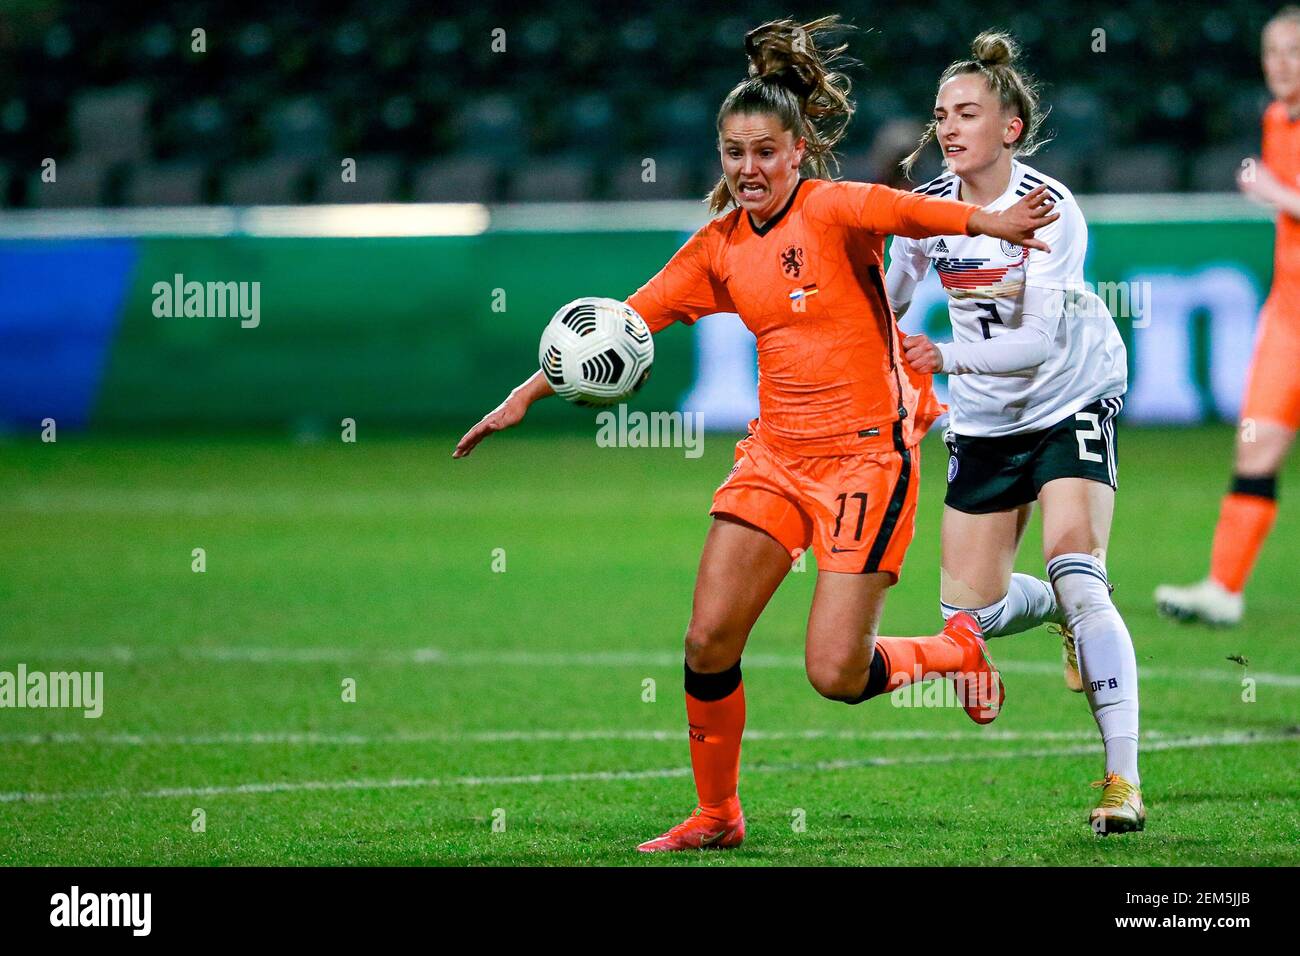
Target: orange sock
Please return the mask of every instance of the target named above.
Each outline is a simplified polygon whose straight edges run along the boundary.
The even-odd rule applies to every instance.
[[[1223,500],[1213,542],[1210,577],[1231,592],[1239,593],[1243,590],[1261,547],[1272,526],[1277,510],[1276,500],[1249,494],[1229,493]]]
[[[963,671],[967,652],[965,647],[945,632],[934,636],[909,638],[899,637],[878,637],[876,641],[876,651],[883,656],[887,675],[884,692],[889,692],[906,685],[938,674],[945,675]]]
[[[731,819],[739,811],[738,788],[741,742],[745,721],[745,701],[743,683],[737,683],[734,690],[718,700],[702,700],[687,692],[686,697],[691,759],[699,804],[705,814],[723,819]]]

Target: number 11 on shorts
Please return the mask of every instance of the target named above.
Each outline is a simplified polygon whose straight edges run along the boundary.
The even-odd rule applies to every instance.
[[[839,507],[833,537],[838,538],[839,536],[848,498],[859,499],[859,512],[856,525],[855,540],[861,540],[866,509],[867,494],[863,492],[851,493],[840,493],[836,499],[839,503]]]

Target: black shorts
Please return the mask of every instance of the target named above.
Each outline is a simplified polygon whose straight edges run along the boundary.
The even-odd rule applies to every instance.
[[[1122,397],[1098,399],[1047,429],[1002,437],[977,437],[956,435],[950,431],[944,436],[950,452],[945,504],[964,513],[979,514],[1005,511],[1036,500],[1043,485],[1057,478],[1076,477],[1098,481],[1117,488],[1117,459],[1115,420],[1123,405]]]

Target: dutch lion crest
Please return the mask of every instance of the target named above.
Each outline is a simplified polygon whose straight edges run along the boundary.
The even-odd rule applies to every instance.
[[[804,255],[801,247],[791,245],[780,254],[781,266],[786,276],[799,279],[804,261]]]

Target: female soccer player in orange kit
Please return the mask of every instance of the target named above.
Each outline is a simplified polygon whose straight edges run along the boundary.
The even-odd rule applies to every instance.
[[[1242,171],[1238,182],[1243,193],[1277,208],[1273,285],[1260,317],[1236,443],[1234,476],[1229,493],[1223,499],[1212,546],[1209,577],[1186,588],[1163,584],[1155,592],[1156,605],[1164,613],[1182,620],[1202,620],[1215,625],[1235,625],[1244,611],[1243,592],[1254,563],[1275,519],[1277,507],[1277,474],[1300,425],[1300,6],[1287,6],[1272,18],[1263,30],[1263,65],[1268,88],[1274,99],[1263,116],[1262,162]]]
[[[791,19],[764,24],[746,35],[750,75],[727,95],[716,119],[723,176],[709,198],[712,213],[738,206],[698,230],[660,272],[627,300],[655,331],[717,312],[737,312],[758,341],[760,415],[736,449],[736,466],[715,494],[685,638],[685,683],[690,749],[699,805],[684,822],[638,847],[645,852],[734,847],[744,839],[744,820],[738,796],[740,748],[746,712],[739,660],[751,629],[799,552],[812,545],[819,571],[806,634],[806,672],[815,689],[829,699],[855,704],[926,676],[952,676],[967,712],[978,724],[992,721],[1003,701],[1002,686],[973,617],[959,613],[937,635],[909,638],[875,636],[887,589],[896,582],[912,533],[919,478],[919,439],[941,411],[927,377],[911,372],[901,357],[899,333],[885,295],[882,270],[884,235],[984,234],[1047,252],[1033,232],[1055,220],[1046,191],[1039,188],[1001,212],[870,184],[829,181],[826,164],[852,113],[845,78],[828,67],[846,47],[820,52],[813,40],[839,21],[826,17],[801,26]],[[520,422],[532,402],[553,392],[539,371],[464,436],[453,455],[463,458],[487,435]]]

